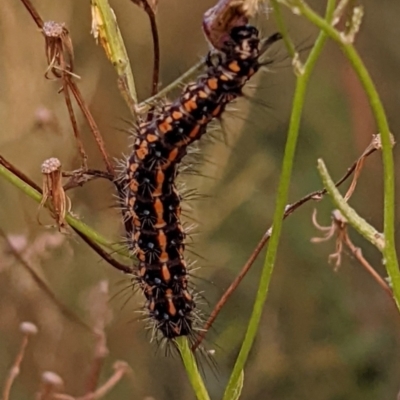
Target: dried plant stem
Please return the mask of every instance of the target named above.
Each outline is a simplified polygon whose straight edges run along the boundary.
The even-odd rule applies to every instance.
[[[37,274],[35,270],[12,245],[4,231],[0,227],[0,237],[2,237],[6,243],[9,251],[23,268],[27,271],[33,280],[37,285],[50,300],[58,309],[62,315],[88,332],[92,334],[94,333],[92,328],[88,325],[80,318],[61,302],[43,279]]]
[[[90,127],[92,133],[94,137],[104,161],[107,170],[110,174],[114,174],[114,168],[111,162],[105,146],[104,141],[96,123],[82,96],[80,91],[77,85],[68,77],[67,83],[73,94],[76,100]]]
[[[393,293],[391,289],[387,283],[376,271],[363,256],[361,249],[355,246],[350,239],[347,234],[344,239],[344,243],[348,248],[351,252],[354,257],[365,269],[373,278],[383,290],[387,293],[391,300],[396,305],[393,297]]]
[[[42,19],[32,4],[30,0],[21,0],[21,1],[24,5],[32,17],[32,18],[36,24],[40,29],[42,28],[44,23]]]
[[[87,170],[88,166],[87,161],[88,161],[88,157],[84,149],[83,143],[81,137],[77,122],[73,109],[69,91],[69,88],[67,83],[69,79],[69,75],[65,71],[63,68],[63,76],[62,80],[63,84],[63,92],[70,119],[72,125],[75,138],[81,158],[81,169]]]
[[[0,154],[0,165],[2,165],[5,169],[25,183],[25,184],[29,186],[41,194],[42,190],[40,186],[38,185],[27,176],[21,171],[9,162],[2,156]]]
[[[114,372],[110,378],[101,386],[94,391],[83,396],[78,397],[74,397],[66,394],[53,394],[52,400],[97,400],[102,398],[108,394],[122,378],[126,375],[129,370],[128,366],[125,362],[121,361],[117,361],[114,365]]]
[[[98,285],[96,285],[95,290],[92,294],[91,301],[90,311],[93,328],[96,333],[96,338],[94,348],[94,354],[92,363],[86,385],[86,392],[91,393],[95,392],[99,379],[104,362],[105,359],[109,353],[107,345],[107,340],[105,332],[105,328],[109,320],[109,287],[107,281],[100,281]]]
[[[2,397],[2,400],[9,400],[12,385],[14,381],[20,372],[20,367],[24,357],[25,351],[29,341],[29,335],[24,333],[20,347],[19,351],[12,366],[10,370],[7,378],[4,385]]]
[[[156,20],[156,16],[154,11],[147,0],[142,0],[141,4],[142,4],[145,11],[148,15],[150,21],[153,43],[153,70],[152,87],[152,91],[151,95],[153,96],[157,94],[158,90],[159,80],[160,58],[160,47],[158,30]],[[130,1],[135,2],[134,0]]]

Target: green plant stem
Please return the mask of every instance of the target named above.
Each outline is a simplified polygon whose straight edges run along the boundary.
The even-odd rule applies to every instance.
[[[98,35],[108,58],[114,67],[117,73],[119,81],[119,88],[123,97],[132,113],[135,115],[135,107],[138,102],[134,78],[131,68],[130,63],[121,33],[114,12],[110,6],[108,0],[91,0],[92,12],[92,19],[93,33]]]
[[[294,58],[296,54],[296,50],[294,45],[289,36],[288,31],[284,22],[282,12],[277,0],[271,0],[271,4],[274,12],[274,16],[276,20],[278,25],[279,31],[282,34],[285,45],[287,50],[289,54],[292,59]]]
[[[395,190],[394,163],[392,151],[391,135],[385,111],[378,93],[366,67],[352,44],[343,39],[343,35],[335,29],[326,21],[319,16],[302,1],[298,1],[296,5],[301,13],[304,16],[338,43],[342,51],[350,62],[360,81],[366,93],[372,109],[381,137],[383,158],[384,176],[384,228],[385,246],[383,250],[386,270],[392,282],[394,295],[398,307],[400,310],[400,274],[395,244]]]
[[[190,348],[188,341],[186,337],[178,337],[176,341],[178,347],[190,382],[198,400],[209,400],[209,396],[202,379],[199,373],[195,359],[193,353]]]
[[[125,252],[121,250],[120,246],[110,243],[107,239],[84,223],[75,218],[69,214],[66,217],[66,222],[73,227],[97,243],[101,245],[122,255],[128,256]],[[27,195],[38,203],[40,203],[42,199],[42,195],[36,190],[23,181],[18,177],[11,172],[2,165],[0,163],[0,176],[4,177],[10,183],[21,190]]]
[[[296,85],[289,128],[278,191],[275,211],[273,221],[273,228],[268,248],[252,313],[246,334],[223,398],[225,400],[230,400],[234,394],[242,371],[246,362],[257,332],[261,317],[263,306],[267,297],[272,274],[278,247],[284,213],[287,202],[288,193],[299,130],[307,85],[313,69],[326,41],[327,37],[326,33],[321,32],[318,37],[314,46],[305,64],[303,73],[297,77]],[[327,20],[331,20],[334,10],[335,4],[335,0],[328,0],[326,15]]]
[[[349,206],[336,187],[334,182],[331,178],[327,169],[322,159],[318,159],[318,169],[324,185],[336,206],[347,220],[349,224],[355,228],[360,234],[376,247],[379,251],[383,252],[385,244],[383,235],[359,216],[355,210]]]

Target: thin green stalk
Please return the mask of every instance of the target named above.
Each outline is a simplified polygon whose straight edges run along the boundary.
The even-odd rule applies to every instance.
[[[192,352],[188,341],[186,337],[180,337],[176,339],[176,341],[178,347],[190,382],[198,400],[210,400],[209,396],[199,372],[197,366],[196,361]]]
[[[380,251],[383,252],[385,244],[385,241],[383,235],[359,216],[355,210],[349,206],[347,202],[336,187],[334,182],[331,178],[327,169],[322,159],[318,159],[318,170],[323,181],[324,186],[328,192],[336,206],[347,220],[350,225],[354,227],[354,228]]]
[[[99,37],[101,43],[105,51],[106,55],[113,65],[117,73],[119,80],[119,88],[131,112],[135,115],[135,107],[138,103],[134,77],[131,68],[130,63],[124,43],[114,12],[110,6],[108,0],[91,0],[92,12],[92,30],[95,38]]]
[[[381,135],[384,171],[384,228],[385,246],[383,251],[386,269],[392,283],[394,295],[398,307],[400,310],[400,274],[395,244],[395,190],[394,163],[392,149],[391,136],[387,119],[386,114],[378,93],[366,67],[352,44],[343,39],[343,35],[335,29],[326,21],[319,16],[302,1],[298,1],[297,6],[302,15],[304,16],[338,43],[341,49],[350,62],[360,81],[363,86],[368,98]]]
[[[274,12],[274,16],[276,20],[278,25],[279,31],[282,34],[285,45],[287,50],[289,54],[292,59],[294,58],[296,54],[296,50],[294,45],[289,36],[288,31],[284,22],[282,12],[277,0],[271,0],[272,7]]]
[[[305,64],[303,73],[298,76],[297,79],[289,128],[278,191],[276,203],[276,207],[273,220],[273,228],[263,268],[261,275],[259,287],[247,331],[241,348],[223,398],[225,400],[230,400],[237,389],[238,382],[255,338],[261,318],[263,306],[267,297],[272,274],[278,247],[285,207],[286,206],[294,158],[305,97],[308,82],[313,69],[327,39],[327,35],[322,31],[318,37],[314,46]],[[335,4],[335,0],[328,0],[326,15],[327,20],[331,20],[334,10]]]
[[[101,245],[122,255],[128,256],[121,248],[121,247],[111,243],[104,237],[96,231],[89,227],[89,226],[68,214],[65,218],[69,225],[70,225],[86,236],[90,238],[95,242]],[[13,185],[21,190],[30,197],[38,203],[40,203],[42,199],[42,195],[37,191],[7,169],[2,165],[0,163],[0,175]]]

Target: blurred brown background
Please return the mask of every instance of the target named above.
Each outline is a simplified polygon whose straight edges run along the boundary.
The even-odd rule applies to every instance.
[[[328,255],[334,252],[334,241],[316,245],[309,240],[321,234],[311,224],[311,211],[317,205],[321,224],[330,225],[331,202],[327,200],[304,206],[285,222],[276,268],[257,339],[247,365],[242,399],[299,400],[351,400],[395,399],[400,388],[400,317],[384,293],[355,260],[345,254],[338,274],[328,262]],[[213,177],[183,177],[189,186],[197,187],[204,198],[192,204],[194,217],[200,222],[190,250],[202,257],[187,254],[202,267],[195,282],[209,304],[204,307],[209,311],[238,272],[271,222],[294,85],[293,72],[281,42],[268,53],[275,63],[256,77],[245,92],[249,95],[224,114],[221,134],[205,146],[201,174]],[[163,351],[151,343],[137,312],[143,301],[140,294],[133,296],[127,279],[104,262],[73,234],[63,237],[36,223],[37,204],[0,178],[0,226],[11,236],[61,301],[88,323],[96,319],[99,281],[108,280],[110,297],[123,291],[108,302],[107,333],[109,352],[101,376],[101,383],[111,374],[111,366],[118,358],[128,362],[132,371],[105,399],[194,399],[179,358],[164,358]],[[58,157],[66,170],[80,167],[63,97],[57,93],[60,83],[43,79],[46,67],[43,39],[24,7],[16,0],[5,0],[0,10],[0,153],[40,183],[40,165],[45,158]],[[64,379],[66,393],[83,395],[93,357],[94,343],[89,334],[61,314],[20,265],[4,252],[0,259],[0,378],[3,382],[20,343],[19,322],[27,320],[36,323],[40,333],[32,340],[11,397],[15,400],[31,399],[38,389],[43,371],[54,371]],[[290,194],[290,202],[321,186],[316,169],[316,159],[323,156],[334,178],[342,175],[377,133],[367,100],[351,68],[333,43],[328,43],[309,87]],[[75,48],[76,71],[82,78],[79,85],[104,136],[110,153],[117,158],[128,151],[128,111],[118,91],[114,70],[91,35],[89,2],[43,0],[35,2],[44,20],[65,21],[70,31]],[[364,0],[365,18],[356,44],[381,94],[393,133],[400,131],[399,33],[400,3],[387,0]],[[161,83],[168,84],[206,54],[207,47],[201,31],[202,13],[215,2],[211,0],[160,0],[158,15],[162,58]],[[217,350],[218,378],[207,372],[207,383],[212,399],[220,398],[242,340],[253,303],[263,257],[262,256],[226,306],[209,337],[208,347]],[[151,40],[147,16],[127,0],[112,1],[127,46],[141,99],[149,95],[152,60]],[[115,242],[122,237],[122,224],[115,206],[114,189],[108,182],[96,181],[70,193],[74,214]],[[351,204],[379,230],[382,226],[382,172],[380,155],[369,157]],[[286,14],[290,32],[303,55],[314,39],[317,31],[301,18]],[[77,112],[92,167],[102,167],[102,162],[82,116]],[[351,232],[367,259],[384,275],[380,254]],[[261,16],[257,21],[265,34],[276,31],[274,20]],[[324,2],[314,0],[309,3],[322,13]],[[48,112],[52,117],[50,126],[39,124]],[[45,212],[41,217],[50,224]]]

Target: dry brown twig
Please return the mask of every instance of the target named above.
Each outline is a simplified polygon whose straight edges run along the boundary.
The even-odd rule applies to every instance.
[[[51,398],[48,398],[48,400],[97,400],[102,398],[112,390],[115,386],[130,370],[130,368],[126,362],[120,361],[116,361],[113,366],[114,372],[108,380],[102,385],[93,392],[85,394],[84,396],[76,397],[67,394],[57,393],[52,394]],[[40,400],[45,400],[44,398],[40,398]]]
[[[39,276],[35,270],[19,251],[18,251],[2,229],[0,227],[0,235],[4,240],[7,246],[7,250],[29,274],[38,286],[48,297],[51,301],[59,310],[61,314],[71,321],[82,327],[86,331],[92,334],[94,333],[91,327],[88,325],[75,314],[66,307],[55,295],[44,280]]]
[[[88,182],[99,178],[106,179],[111,181],[115,180],[113,175],[103,171],[92,169],[87,169],[85,170],[81,168],[73,171],[62,171],[62,177],[67,177],[70,179],[63,185],[64,191],[70,190],[77,187],[81,187]]]
[[[93,288],[89,294],[87,301],[90,317],[94,331],[96,335],[94,354],[93,360],[86,386],[86,392],[91,393],[95,391],[104,361],[109,352],[107,346],[105,330],[106,325],[108,324],[111,318],[111,311],[109,307],[109,293],[108,282],[104,280],[100,282]]]
[[[35,8],[29,0],[20,0],[24,5],[41,31],[45,39],[46,49],[46,55],[48,63],[48,68],[45,75],[47,77],[50,70],[55,78],[62,80],[62,87],[74,134],[81,158],[82,168],[87,170],[87,157],[73,110],[69,91],[71,91],[76,101],[87,121],[105,163],[107,171],[114,176],[114,167],[106,150],[104,142],[96,123],[87,106],[79,89],[73,80],[73,78],[78,76],[73,73],[73,47],[71,38],[65,24],[52,21],[44,22]]]
[[[383,279],[363,256],[361,249],[354,245],[349,236],[348,231],[348,223],[345,217],[341,214],[339,210],[334,210],[332,213],[332,224],[329,226],[323,226],[319,225],[316,219],[316,210],[314,210],[312,218],[313,224],[317,229],[325,233],[323,237],[316,237],[311,239],[311,243],[319,243],[327,241],[336,236],[336,251],[329,255],[329,261],[336,260],[335,264],[334,271],[337,272],[341,264],[343,249],[345,245],[354,257],[364,268],[387,294],[393,302],[395,304],[392,291],[387,282]]]
[[[22,361],[24,357],[26,348],[28,344],[30,336],[36,335],[38,331],[37,326],[30,322],[24,322],[20,324],[20,330],[23,335],[19,351],[12,366],[10,370],[7,378],[4,385],[2,396],[2,400],[9,400],[11,389],[14,381],[19,374]]]
[[[61,377],[57,374],[51,371],[45,371],[42,375],[40,392],[36,394],[36,400],[52,400],[55,393],[62,391],[64,386],[64,383]]]
[[[153,66],[152,89],[151,96],[154,96],[158,91],[159,80],[160,58],[160,47],[158,30],[156,20],[156,15],[158,0],[130,0],[135,4],[144,9],[147,14],[149,18],[151,28],[153,43]]]

